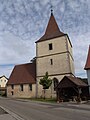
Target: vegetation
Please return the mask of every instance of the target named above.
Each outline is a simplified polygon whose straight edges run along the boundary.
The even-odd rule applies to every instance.
[[[48,77],[48,72],[46,72],[44,77],[41,79],[40,80],[39,84],[43,86],[44,94],[44,100],[45,98],[45,93],[46,89],[49,89],[50,85],[51,87],[52,81],[49,77],[48,79],[49,75]]]
[[[40,98],[28,98],[33,101],[34,101],[47,102],[52,103],[56,103],[56,99],[54,98],[48,98],[44,99]]]

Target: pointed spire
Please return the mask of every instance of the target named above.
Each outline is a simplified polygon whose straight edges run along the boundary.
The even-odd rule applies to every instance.
[[[89,47],[87,58],[85,66],[84,70],[85,69],[86,70],[90,69],[90,44]]]
[[[52,5],[51,7],[51,14],[47,27],[44,35],[37,41],[36,42],[36,43],[39,42],[51,39],[58,37],[60,37],[65,35],[67,35],[60,31],[60,30],[54,17],[53,12]]]

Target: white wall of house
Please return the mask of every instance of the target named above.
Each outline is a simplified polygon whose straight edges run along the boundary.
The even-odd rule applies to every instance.
[[[8,80],[5,76],[1,76],[3,77],[0,77],[0,87],[6,87],[6,85]]]

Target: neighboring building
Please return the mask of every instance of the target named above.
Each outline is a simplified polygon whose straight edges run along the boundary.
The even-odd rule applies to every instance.
[[[0,77],[0,95],[4,95],[6,92],[6,85],[8,81],[8,78],[3,75],[3,76]]]
[[[3,76],[0,77],[0,88],[5,87],[6,87],[6,86],[8,79],[8,78],[3,75]]]
[[[85,69],[87,73],[88,82],[89,88],[89,95],[90,93],[90,45],[89,48],[87,58],[85,66],[84,70]]]
[[[74,61],[72,51],[72,45],[70,40],[67,34],[65,34],[62,32],[60,30],[58,26],[54,17],[53,13],[52,12],[46,29],[46,30],[44,35],[37,41],[36,42],[36,73],[37,85],[36,89],[37,93],[37,97],[42,97],[42,87],[39,83],[39,80],[44,76],[47,71],[48,73],[50,78],[53,79],[53,82],[56,78],[59,82],[64,76],[74,76]],[[56,92],[54,90],[54,86],[53,83],[49,90],[46,91],[46,97],[56,97]]]
[[[7,96],[10,97],[14,97],[19,98],[21,97],[24,98],[22,97],[26,98],[35,97],[35,92],[36,94],[35,90],[36,86],[35,83],[36,85],[36,68],[35,63],[27,63],[29,64],[16,65],[13,70],[10,76],[9,80],[7,84]]]
[[[56,83],[57,81],[57,83],[65,76],[74,76],[74,61],[72,51],[72,45],[68,36],[68,35],[61,32],[58,26],[54,17],[53,13],[51,11],[51,15],[44,35],[37,41],[36,42],[36,56],[35,60],[36,66],[33,66],[34,63],[30,63],[22,65],[17,65],[12,72],[7,85],[7,96],[12,97],[10,96],[17,97],[43,97],[43,89],[41,85],[39,83],[40,79],[44,76],[47,71],[49,75],[49,76],[53,81],[51,86],[48,91],[47,89],[46,92],[46,97],[48,98],[52,97],[56,97],[56,92],[54,88]],[[28,91],[30,86],[28,86],[32,84],[32,91]],[[33,73],[33,75],[35,76],[31,77]],[[28,68],[26,67],[27,65],[28,67]],[[23,91],[21,90],[22,88],[23,90]],[[34,67],[34,72],[33,70]]]

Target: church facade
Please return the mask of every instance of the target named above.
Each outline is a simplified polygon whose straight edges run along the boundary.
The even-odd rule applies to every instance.
[[[32,90],[32,96],[29,95],[25,97],[36,97],[38,98],[43,97],[43,89],[41,85],[39,83],[40,79],[44,76],[47,71],[50,79],[51,77],[52,81],[52,84],[48,90],[46,90],[46,96],[47,98],[54,97],[55,99],[56,95],[56,91],[54,89],[54,84],[55,80],[58,80],[59,83],[63,77],[66,76],[74,76],[74,61],[72,51],[72,45],[68,35],[62,32],[61,32],[59,28],[52,12],[51,11],[51,15],[44,35],[37,41],[36,42],[36,54],[35,69],[34,68],[35,74],[33,72],[32,74],[32,70],[33,68],[30,69],[30,73],[29,72],[27,73],[32,75],[27,75],[28,77],[28,83],[25,75],[24,76],[24,70],[22,73],[22,69],[19,73],[16,71],[13,70],[9,80],[7,84],[7,96],[10,97],[17,97],[17,92],[19,97],[20,92],[15,91],[18,89],[14,89],[13,90],[13,95],[12,92],[12,85],[14,86],[18,85],[18,86],[24,85],[22,86],[27,85],[27,89],[28,91],[28,86],[29,86],[33,83],[34,88]],[[15,72],[17,72],[18,74],[19,75],[19,79],[17,76],[15,79]],[[21,94],[20,97],[24,97],[26,95]],[[26,92],[24,89],[24,94],[26,94],[27,90]],[[22,75],[23,77],[23,82],[22,79]],[[20,83],[18,82],[19,80],[20,79]],[[25,70],[28,68],[27,66]],[[33,67],[32,65],[29,66]],[[34,77],[33,77],[33,73],[34,75]],[[34,63],[29,63],[32,64]],[[18,88],[19,91],[19,86]],[[33,80],[31,79],[33,78]],[[17,78],[18,80],[16,80]],[[30,77],[30,80],[29,78]]]

